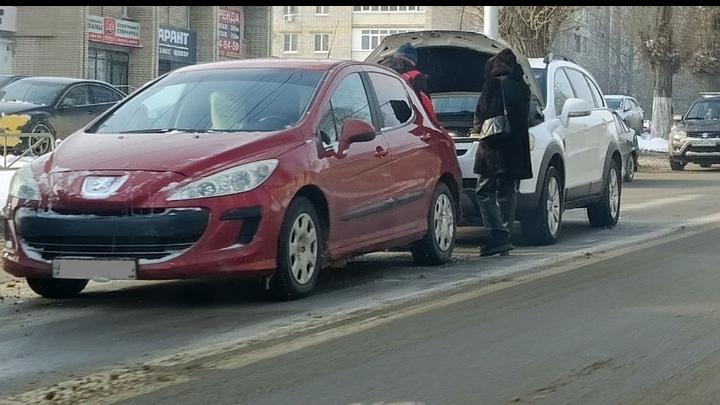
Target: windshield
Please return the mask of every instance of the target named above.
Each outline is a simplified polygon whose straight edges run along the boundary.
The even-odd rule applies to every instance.
[[[455,114],[474,113],[481,93],[476,94],[462,95],[434,95],[432,99],[433,106],[437,114]]]
[[[64,84],[23,79],[14,82],[6,86],[0,91],[1,101],[33,103],[39,105],[52,105],[58,97],[60,93],[65,86]]]
[[[607,101],[608,108],[618,110],[621,108],[622,100],[623,99],[615,98],[606,98],[606,103]]]
[[[547,100],[547,91],[546,78],[547,72],[545,68],[533,68],[532,70],[542,93],[544,100]]]
[[[689,111],[685,119],[688,120],[720,120],[720,99],[717,100],[702,100],[695,102]]]
[[[275,131],[293,126],[298,122],[306,108],[322,76],[322,72],[292,69],[220,69],[212,70],[183,72],[171,74],[146,89],[122,105],[91,128],[89,132],[104,133],[163,132],[174,130],[189,132],[208,132]]]

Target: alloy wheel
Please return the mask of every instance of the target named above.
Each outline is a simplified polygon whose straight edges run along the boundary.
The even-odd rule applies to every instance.
[[[450,200],[446,194],[440,194],[436,201],[434,212],[435,237],[438,247],[443,251],[447,251],[452,244],[454,233],[454,214],[452,204]]]
[[[292,276],[297,283],[303,285],[307,284],[312,278],[317,266],[318,248],[318,236],[316,227],[310,215],[303,213],[297,217],[292,227],[289,244],[289,256]]]

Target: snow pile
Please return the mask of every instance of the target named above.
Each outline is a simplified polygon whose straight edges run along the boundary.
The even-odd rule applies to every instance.
[[[668,152],[668,141],[665,139],[657,137],[653,137],[649,135],[638,136],[638,145],[640,150],[643,151],[664,152]]]

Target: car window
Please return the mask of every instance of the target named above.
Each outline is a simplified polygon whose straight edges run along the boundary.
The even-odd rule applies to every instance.
[[[380,112],[383,121],[382,130],[396,127],[408,122],[412,117],[412,109],[409,103],[409,97],[402,83],[400,80],[388,75],[377,73],[368,73],[376,95]]]
[[[61,101],[60,105],[64,107],[79,106],[89,105],[92,104],[90,96],[89,85],[79,85],[71,88],[63,97]]]
[[[597,106],[589,86],[583,74],[577,70],[571,69],[565,69],[576,96],[578,98],[584,99],[592,105]]]
[[[616,114],[613,114],[614,119],[616,127],[617,133],[620,134],[626,132],[624,127],[622,119]]]
[[[604,104],[604,100],[598,88],[596,87],[591,78],[586,75],[583,75],[587,83],[592,95],[595,102],[594,104],[596,108],[601,108],[605,106]]]
[[[609,108],[616,110],[618,110],[622,108],[622,99],[614,98],[605,98],[606,102]]]
[[[564,69],[557,69],[555,74],[554,83],[554,95],[555,99],[554,102],[556,114],[560,115],[562,111],[562,108],[566,100],[574,97],[574,93],[566,74],[565,75]]]
[[[7,102],[18,102],[31,103],[44,106],[51,105],[57,100],[65,85],[60,83],[39,81],[32,79],[22,79],[8,84],[0,90],[0,101]]]
[[[356,119],[364,121],[372,125],[372,118],[369,106],[368,98],[365,87],[359,74],[353,73],[343,79],[336,89],[331,98],[332,111],[333,111],[337,135],[341,133],[344,122],[348,119]]]
[[[339,137],[338,123],[337,123],[333,109],[332,101],[330,101],[325,108],[318,127],[319,135],[324,146],[330,146],[338,141]]]
[[[171,73],[135,95],[92,127],[89,132],[105,133],[170,131],[168,130],[227,132],[239,133],[261,131],[279,131],[296,125],[303,116],[324,74],[320,71],[290,68],[244,68],[240,69],[215,69],[208,71],[192,71]]]
[[[93,94],[94,102],[97,104],[111,103],[119,101],[122,97],[121,95],[109,88],[103,86],[97,85],[92,85],[91,88]]]

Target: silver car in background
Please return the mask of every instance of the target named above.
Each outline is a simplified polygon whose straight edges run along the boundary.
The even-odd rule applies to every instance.
[[[640,106],[637,100],[632,97],[624,95],[606,95],[605,98],[608,107],[618,112],[625,122],[631,129],[635,130],[637,134],[641,134],[643,129],[644,110]]]

